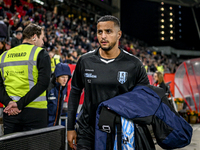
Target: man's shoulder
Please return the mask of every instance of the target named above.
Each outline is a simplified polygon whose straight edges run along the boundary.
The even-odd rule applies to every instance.
[[[83,60],[87,58],[93,57],[97,52],[97,49],[95,49],[93,50],[88,52],[84,54],[79,58],[82,60]]]
[[[130,53],[123,49],[121,49],[123,53],[123,54],[126,58],[128,60],[136,62],[141,63],[141,60],[136,56]]]
[[[45,57],[49,56],[48,52],[43,48],[42,47],[38,54],[39,55]]]
[[[96,54],[97,50],[98,49],[94,49],[94,50],[88,52],[82,55],[82,57],[89,57],[95,54]]]

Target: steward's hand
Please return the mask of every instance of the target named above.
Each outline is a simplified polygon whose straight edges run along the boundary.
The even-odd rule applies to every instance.
[[[9,114],[10,115],[15,115],[21,112],[22,111],[18,109],[17,104],[16,102],[12,101],[10,101],[6,108],[5,107],[4,112]],[[12,109],[12,110],[11,111],[11,109]]]
[[[73,145],[74,144],[77,144],[76,137],[77,139],[77,134],[75,130],[69,130],[71,131],[67,131],[67,138],[69,146],[73,149],[74,148]],[[73,142],[74,140],[74,143]]]
[[[12,108],[8,111],[7,112],[9,116],[12,115],[17,115],[22,111],[17,108]]]

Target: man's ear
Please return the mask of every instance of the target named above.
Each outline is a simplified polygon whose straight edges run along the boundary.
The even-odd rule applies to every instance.
[[[122,31],[120,31],[122,30],[118,31],[118,39],[120,39],[122,35]]]
[[[35,41],[37,37],[36,33],[35,35],[34,33],[32,40]]]

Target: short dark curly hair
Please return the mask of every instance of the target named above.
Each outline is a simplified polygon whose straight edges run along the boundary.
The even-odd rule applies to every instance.
[[[115,23],[113,24],[119,27],[120,27],[120,22],[118,18],[114,16],[110,15],[104,15],[106,16],[102,16],[102,17],[98,19],[97,24],[100,22],[111,21]]]
[[[39,38],[42,32],[43,29],[44,31],[44,28],[39,26],[40,25],[38,25],[31,23],[24,29],[23,34],[23,39],[29,39],[36,34],[38,38]]]

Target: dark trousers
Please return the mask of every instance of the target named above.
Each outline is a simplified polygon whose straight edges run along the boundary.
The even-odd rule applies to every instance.
[[[87,146],[77,145],[77,149],[75,150],[92,150],[92,148],[86,147]]]
[[[85,146],[79,145],[74,146],[74,149],[70,148],[68,144],[68,150],[91,150],[93,149]]]
[[[12,116],[8,116],[8,114],[4,113],[3,115],[3,119],[4,135],[7,134],[16,132],[27,131],[31,130],[36,129],[47,127],[47,109],[41,109],[29,108],[25,108],[17,115]]]

